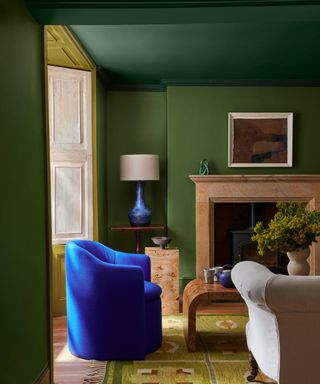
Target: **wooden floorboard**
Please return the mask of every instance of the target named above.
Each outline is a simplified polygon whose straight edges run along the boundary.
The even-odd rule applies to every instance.
[[[54,384],[83,384],[83,382],[89,362],[86,360],[75,357],[69,351],[67,345],[67,326],[66,317],[57,317],[53,319],[53,339],[54,361]],[[233,303],[212,303],[209,305],[199,307],[197,313],[206,314],[247,314],[247,308],[245,304],[237,302]]]
[[[89,363],[87,360],[81,359],[74,356],[70,353],[67,347],[67,330],[66,317],[58,317],[53,319],[53,339],[54,361],[54,384],[83,384],[84,377]]]

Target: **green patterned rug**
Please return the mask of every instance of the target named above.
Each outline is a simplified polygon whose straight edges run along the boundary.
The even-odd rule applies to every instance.
[[[163,343],[159,350],[146,356],[145,360],[141,361],[99,362],[93,362],[84,383],[89,384],[238,384],[247,383],[245,378],[248,370],[247,350],[245,336],[245,326],[248,320],[248,316],[234,315],[197,315],[197,329],[200,336],[198,351],[193,353],[188,353],[184,339],[182,314],[175,316],[163,316]],[[265,383],[275,383],[264,376],[259,375],[256,382]]]

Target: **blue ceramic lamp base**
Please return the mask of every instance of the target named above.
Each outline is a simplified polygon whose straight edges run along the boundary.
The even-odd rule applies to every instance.
[[[151,221],[151,211],[145,206],[144,197],[144,183],[141,181],[137,181],[136,188],[136,200],[134,206],[130,211],[128,214],[129,221],[131,225],[132,226],[136,227],[143,226],[149,226]]]

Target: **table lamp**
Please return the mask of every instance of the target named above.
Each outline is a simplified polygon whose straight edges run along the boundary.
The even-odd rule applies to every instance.
[[[144,181],[159,180],[159,156],[151,154],[134,154],[130,155],[124,155],[120,156],[120,181],[136,181],[136,200],[133,208],[129,211],[128,216],[131,226],[139,227],[140,226],[149,226],[151,219],[151,211],[145,206],[144,197]]]

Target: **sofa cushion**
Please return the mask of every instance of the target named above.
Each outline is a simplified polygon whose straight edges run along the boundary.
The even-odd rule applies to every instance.
[[[148,302],[159,299],[162,291],[160,287],[160,286],[157,285],[153,283],[146,281],[144,283],[145,301]]]

